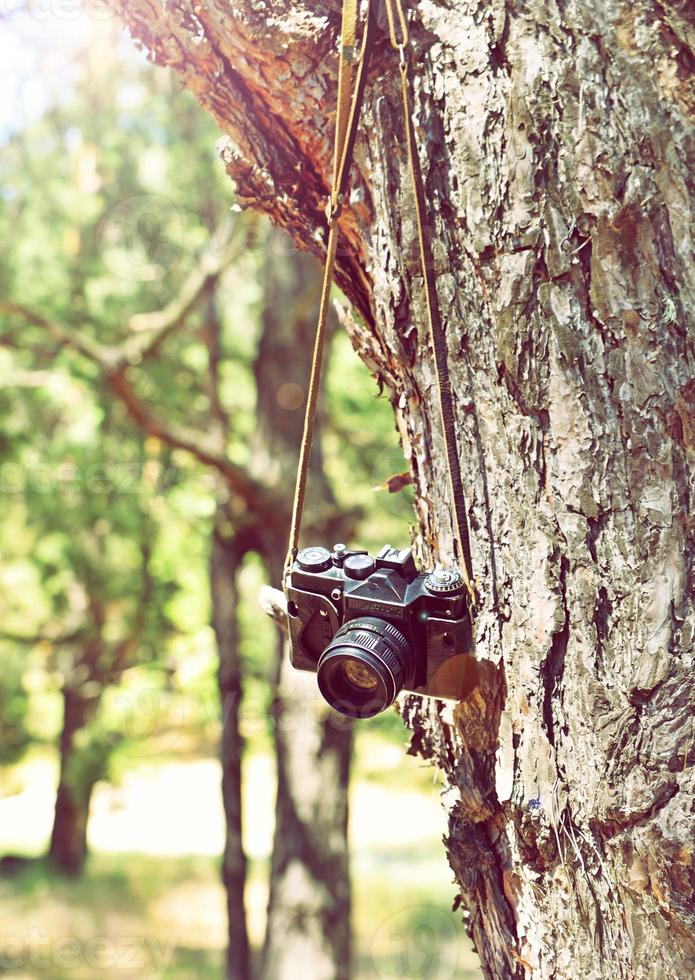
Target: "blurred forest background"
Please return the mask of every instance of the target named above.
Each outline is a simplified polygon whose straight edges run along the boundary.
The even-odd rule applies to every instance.
[[[248,938],[256,959],[264,945],[279,766],[304,745],[298,711],[278,736],[281,672],[275,627],[258,608],[258,589],[277,574],[288,508],[319,270],[255,216],[240,212],[217,154],[215,125],[170,74],[147,63],[104,11],[15,9],[0,21],[0,78],[5,99],[0,118],[0,444],[0,559],[0,974],[16,977],[223,976],[228,922],[245,873]],[[349,780],[354,977],[479,976],[452,901],[455,893],[441,844],[445,823],[434,772],[406,755],[407,733],[393,710],[347,734],[340,750]],[[410,487],[389,494],[384,483],[404,469],[389,405],[338,327],[331,342],[312,523],[319,537],[343,529],[369,549],[409,543]],[[320,712],[312,678],[301,678],[304,713]],[[243,843],[233,839],[243,801]],[[228,786],[221,795],[220,741]]]

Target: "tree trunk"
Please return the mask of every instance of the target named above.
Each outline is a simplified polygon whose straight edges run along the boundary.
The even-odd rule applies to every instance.
[[[261,972],[262,980],[293,980],[299,970],[313,980],[347,980],[350,968],[350,892],[347,837],[348,791],[352,737],[351,727],[318,699],[313,678],[298,675],[290,666],[287,647],[280,636],[274,678],[273,727],[277,769],[276,822],[272,852],[268,917]],[[267,245],[263,280],[264,300],[262,333],[254,366],[258,396],[257,423],[252,455],[258,478],[270,475],[277,486],[287,487],[288,509],[302,426],[304,402],[321,281],[319,265],[311,256],[298,254],[286,234],[274,230]],[[323,471],[319,429],[311,462],[310,485],[305,518],[307,533],[322,541],[349,531],[349,519],[338,513]],[[271,580],[279,584],[287,545],[286,537],[277,538],[269,523],[262,534],[264,556]]]
[[[238,651],[237,578],[244,551],[240,534],[232,535],[223,507],[219,505],[213,531],[210,555],[210,580],[212,604],[212,622],[218,649],[218,684],[222,723],[220,754],[222,770],[222,793],[226,825],[226,832],[222,866],[222,875],[227,897],[228,927],[227,980],[248,980],[252,976],[245,906],[246,860],[242,835],[242,765],[243,741],[239,727],[242,690],[241,666]]]
[[[280,980],[295,976],[298,962],[317,980],[345,980],[350,966],[350,896],[347,844],[347,798],[351,749],[351,730],[319,700],[309,677],[296,680],[280,638],[276,661],[270,671],[274,693],[273,723],[278,785],[266,934],[260,973],[264,980]],[[251,976],[244,906],[246,863],[242,839],[241,775],[243,743],[239,730],[242,680],[238,650],[237,575],[244,556],[253,549],[263,557],[273,581],[279,581],[287,542],[277,534],[278,521],[259,512],[242,519],[227,506],[225,487],[218,486],[219,500],[210,559],[214,627],[220,656],[218,679],[223,721],[222,735],[223,795],[227,828],[222,874],[227,894],[229,927],[228,976],[237,980]],[[254,367],[257,397],[257,424],[252,443],[250,472],[268,486],[283,486],[290,482],[301,432],[304,391],[311,352],[311,337],[320,287],[320,271],[314,258],[298,254],[286,234],[274,231],[266,245],[262,326]],[[307,507],[307,522],[319,536],[342,533],[349,526],[344,515],[338,514],[322,469],[320,444],[312,462],[312,492]],[[215,418],[221,432],[227,428],[219,395],[217,325],[212,309],[208,316]],[[307,768],[323,778],[311,780],[302,777]],[[303,683],[304,697],[299,704],[297,694]]]
[[[279,640],[280,654],[276,684],[277,693],[273,714],[278,777],[275,832],[273,845],[267,930],[261,973],[263,980],[292,980],[300,974],[315,980],[347,980],[351,975],[351,903],[348,844],[348,790],[351,758],[352,728],[350,721],[332,711],[318,698],[313,677],[292,669],[285,641]]]
[[[428,199],[439,298],[446,320],[459,442],[482,606],[475,625],[478,682],[456,708],[410,698],[404,709],[417,750],[444,770],[451,831],[445,844],[486,976],[684,978],[695,965],[692,895],[693,730],[688,673],[692,663],[692,586],[686,556],[695,392],[688,337],[695,301],[689,230],[692,226],[694,15],[679,0],[527,0],[436,0],[410,6],[415,122]],[[230,137],[223,154],[241,199],[269,213],[307,247],[321,253],[329,178],[339,4],[302,0],[295,4],[181,0],[155,9],[147,0],[110,0],[158,61],[176,68]],[[424,564],[452,554],[452,530],[404,152],[397,61],[385,34],[376,47],[338,262],[338,279],[364,321],[348,324],[356,348],[389,390],[417,492],[418,552]]]
[[[79,875],[83,869],[87,854],[87,831],[91,798],[97,775],[88,767],[84,768],[80,761],[81,752],[77,743],[80,735],[94,717],[98,706],[98,699],[85,696],[80,687],[67,684],[62,689],[64,713],[59,745],[60,759],[59,780],[54,811],[54,818],[49,848],[49,859],[64,873],[73,876]]]

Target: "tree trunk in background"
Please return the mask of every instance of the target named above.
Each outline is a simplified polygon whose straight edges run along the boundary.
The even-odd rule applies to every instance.
[[[245,907],[246,861],[242,835],[242,763],[243,741],[239,728],[239,717],[242,693],[241,667],[238,648],[237,579],[244,552],[240,536],[232,534],[222,505],[218,507],[210,550],[210,580],[212,604],[212,622],[218,649],[218,685],[222,722],[220,749],[222,772],[222,793],[226,825],[225,845],[222,864],[222,875],[227,897],[228,927],[227,980],[247,980],[251,977],[250,954]]]
[[[348,794],[352,729],[318,697],[313,676],[299,675],[291,668],[285,643],[280,637],[273,683],[275,692],[273,716],[277,771],[276,825],[273,845],[267,927],[260,975],[266,980],[294,980],[299,972],[313,980],[347,980],[350,968],[350,893],[347,838]],[[252,449],[255,474],[286,488],[289,508],[302,426],[304,404],[321,279],[318,263],[310,256],[298,254],[289,238],[282,232],[273,231],[266,249],[262,332],[254,367],[258,395],[256,432]],[[312,459],[305,525],[318,542],[349,531],[349,520],[338,513],[323,470],[318,428]],[[288,540],[272,535],[270,523],[262,535],[264,556],[271,580],[279,583]]]
[[[83,771],[80,760],[79,736],[94,718],[98,705],[98,699],[85,696],[80,687],[66,684],[62,691],[64,714],[59,744],[60,760],[60,772],[54,812],[54,818],[49,848],[49,856],[52,862],[66,874],[76,876],[82,871],[87,855],[87,830],[91,797],[95,783],[88,772]]]
[[[352,724],[319,701],[313,676],[298,672],[290,665],[286,641],[280,640],[276,699],[273,712],[278,773],[275,834],[273,847],[267,933],[261,972],[262,980],[293,980],[299,974],[317,980],[347,980],[351,975],[351,904],[348,844],[348,790],[350,773]]]
[[[436,0],[410,5],[415,121],[428,198],[439,296],[446,318],[451,379],[458,405],[458,434],[482,605],[475,631],[478,677],[469,695],[455,708],[410,698],[404,710],[418,751],[442,769],[450,786],[447,850],[486,976],[678,978],[693,970],[693,735],[689,677],[692,661],[692,585],[685,556],[695,393],[687,334],[695,307],[695,285],[688,230],[692,227],[694,14],[678,0],[491,0]],[[146,0],[109,0],[160,63],[173,66],[230,137],[223,154],[241,199],[270,214],[308,248],[322,252],[335,90],[338,2],[221,0],[157,6]],[[417,490],[418,550],[424,564],[452,554],[452,531],[406,168],[396,59],[384,35],[375,52],[351,194],[338,257],[338,279],[364,320],[349,326],[355,346],[389,392]]]
[[[278,786],[267,923],[260,975],[266,980],[294,978],[299,962],[314,980],[345,980],[350,966],[350,896],[347,844],[347,802],[352,730],[319,699],[312,677],[299,677],[288,668],[287,653],[280,638],[276,662],[270,671],[274,694],[273,720]],[[244,910],[246,863],[243,847],[241,777],[243,742],[239,730],[242,682],[238,645],[237,598],[238,571],[245,555],[254,550],[264,559],[272,579],[279,582],[287,540],[277,536],[275,515],[249,514],[243,519],[227,505],[225,487],[218,486],[219,501],[211,550],[211,583],[214,627],[221,661],[218,678],[222,712],[223,795],[227,826],[223,871],[229,914],[228,977],[240,980],[252,975]],[[288,236],[274,231],[266,245],[262,326],[254,367],[257,397],[257,425],[251,445],[251,474],[268,485],[290,485],[301,433],[305,389],[311,353],[311,337],[320,287],[320,270],[315,259],[297,252]],[[319,444],[312,461],[312,491],[307,507],[307,523],[321,539],[348,530],[350,518],[338,513],[323,471]],[[208,315],[214,419],[221,433],[227,425],[219,399],[219,323],[212,309]],[[319,778],[305,779],[307,769]]]

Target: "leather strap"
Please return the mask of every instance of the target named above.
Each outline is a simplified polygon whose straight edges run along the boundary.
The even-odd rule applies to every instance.
[[[339,176],[339,169],[349,116],[354,70],[354,61],[356,42],[357,16],[357,0],[343,0],[340,46],[338,82],[338,91],[334,140],[333,175],[332,185],[333,191],[338,186]]]
[[[331,287],[333,283],[338,235],[337,219],[341,208],[353,152],[375,24],[371,4],[368,0],[367,16],[352,97],[349,93],[353,77],[351,58],[356,39],[357,0],[344,0],[338,86],[333,179],[328,213],[329,233],[319,315],[314,349],[294,500],[286,570],[291,566],[297,552],[319,388]],[[400,0],[385,0],[391,44],[398,52],[408,163],[415,203],[415,213],[429,329],[436,369],[440,420],[445,445],[448,483],[453,510],[453,527],[461,570],[473,609],[476,604],[467,516],[456,438],[454,406],[447,361],[447,344],[437,294],[432,249],[424,227],[425,195],[415,136],[410,95],[409,67],[406,49],[408,42],[408,25]]]
[[[368,0],[360,54],[356,72],[353,65],[356,40],[357,0],[344,0],[339,64],[338,93],[334,147],[334,166],[331,193],[327,211],[329,231],[318,320],[316,331],[294,497],[289,539],[289,546],[285,564],[287,571],[297,554],[315,420],[327,326],[331,288],[333,284],[338,235],[337,221],[342,205],[354,148],[360,111],[363,99],[367,68],[373,41],[375,23],[370,0]]]
[[[429,330],[433,350],[438,386],[438,402],[441,426],[445,444],[448,482],[453,511],[453,525],[461,570],[471,602],[475,604],[470,542],[464,492],[457,446],[453,396],[449,377],[446,334],[442,321],[436,287],[434,261],[430,242],[425,231],[424,221],[426,211],[424,187],[417,148],[411,104],[409,76],[409,63],[406,51],[408,36],[407,23],[400,0],[385,0],[391,43],[399,53],[399,65],[408,161],[414,199],[420,258],[423,277]]]

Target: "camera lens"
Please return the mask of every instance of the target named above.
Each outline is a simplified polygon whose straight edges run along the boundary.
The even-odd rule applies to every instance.
[[[374,690],[378,684],[378,677],[374,671],[369,667],[363,664],[358,660],[347,659],[343,663],[342,668],[344,676],[347,682],[363,690]]]
[[[334,709],[350,717],[357,718],[371,717],[386,709],[393,701],[403,686],[410,680],[414,666],[414,652],[410,643],[400,630],[388,622],[372,617],[364,617],[347,622],[337,631],[318,662],[317,677],[319,688],[323,696]]]

